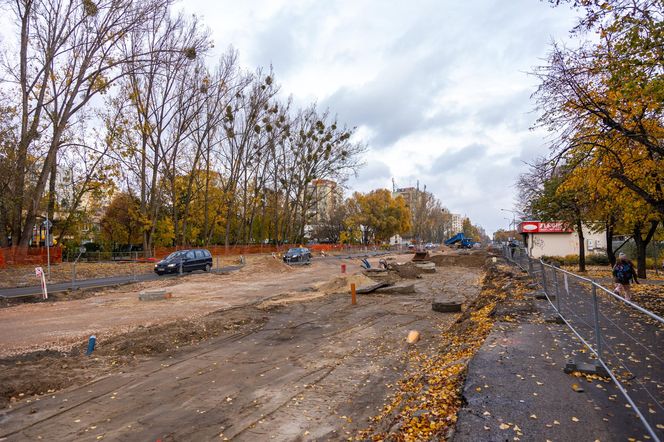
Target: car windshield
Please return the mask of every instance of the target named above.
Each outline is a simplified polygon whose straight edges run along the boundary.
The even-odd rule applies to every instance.
[[[303,253],[304,249],[298,248],[292,248],[286,253],[291,254],[296,254]]]
[[[181,257],[185,252],[181,251],[177,251],[172,253],[165,258],[165,260],[171,260],[175,258]]]

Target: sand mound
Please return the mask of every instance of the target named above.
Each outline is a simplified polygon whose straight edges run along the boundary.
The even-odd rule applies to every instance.
[[[279,258],[275,258],[270,256],[253,258],[242,268],[241,272],[249,272],[253,273],[258,272],[263,272],[284,273],[293,271],[292,267],[287,265]]]
[[[350,284],[355,283],[357,288],[377,283],[374,280],[362,274],[348,275],[335,277],[331,280],[312,285],[312,290],[308,290],[303,292],[290,292],[279,295],[263,302],[258,305],[258,308],[269,310],[273,308],[280,307],[293,303],[311,301],[329,295],[343,293],[350,293]]]
[[[345,292],[349,292],[351,283],[355,283],[356,287],[357,288],[377,283],[374,280],[362,274],[357,274],[355,275],[350,275],[338,276],[331,280],[317,284],[313,286],[315,291],[321,292],[329,294]]]

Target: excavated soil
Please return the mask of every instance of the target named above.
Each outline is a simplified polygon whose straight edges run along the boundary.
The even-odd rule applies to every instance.
[[[255,274],[255,273],[272,272],[285,273],[292,272],[294,268],[284,263],[281,259],[276,256],[275,257],[269,256],[263,256],[261,257],[253,257],[247,260],[246,265],[242,268],[241,272]]]
[[[124,370],[130,369],[147,356],[158,354],[168,354],[184,346],[196,345],[205,340],[225,335],[232,335],[245,330],[251,330],[262,325],[267,318],[258,311],[249,309],[244,311],[217,312],[195,320],[180,320],[169,324],[141,327],[124,334],[101,339],[92,356],[85,356],[87,344],[81,344],[66,352],[60,352],[53,350],[39,351],[7,358],[0,360],[0,409],[24,397],[51,393],[71,385],[88,382],[120,367]]]
[[[473,251],[466,254],[454,254],[434,255],[430,257],[427,260],[435,263],[437,267],[446,266],[476,267],[478,268],[483,266],[487,257],[486,252],[481,252]]]
[[[350,298],[342,295],[352,281],[360,286],[373,280],[363,275],[338,275],[337,261],[324,268],[305,267],[283,272],[276,269],[259,277],[253,272],[239,272],[225,278],[192,277],[169,288],[181,299],[197,304],[215,303],[199,292],[226,288],[223,296],[228,296],[230,285],[240,291],[225,311],[181,317],[177,320],[159,321],[100,339],[98,349],[89,357],[83,355],[84,340],[66,352],[35,352],[0,360],[0,396],[9,407],[0,414],[0,439],[110,440],[265,440],[336,440],[348,438],[367,426],[403,374],[419,366],[408,355],[414,349],[429,356],[440,353],[439,340],[433,338],[451,326],[460,315],[432,312],[431,300],[459,296],[471,303],[479,295],[482,268],[454,266],[434,274],[425,274],[415,282],[416,293],[405,295],[360,295],[356,306],[350,306]],[[405,343],[406,334],[413,329],[422,334],[415,348]],[[244,294],[251,286],[256,290],[257,279],[261,279],[261,290],[251,297]],[[168,307],[181,310],[187,303]],[[75,309],[77,300],[65,304]],[[328,280],[315,282],[324,273]],[[36,312],[24,311],[26,319]],[[97,304],[102,311],[107,304]]]
[[[268,310],[284,306],[292,303],[310,301],[326,296],[334,294],[344,294],[350,297],[350,286],[353,282],[358,288],[368,285],[376,284],[376,281],[362,274],[355,275],[349,275],[339,276],[329,281],[314,284],[314,285],[303,290],[283,294],[272,298],[259,304],[259,308]]]

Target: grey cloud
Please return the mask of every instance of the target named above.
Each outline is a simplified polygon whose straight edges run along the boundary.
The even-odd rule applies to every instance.
[[[249,59],[257,66],[273,66],[277,75],[282,76],[288,75],[291,70],[297,66],[298,43],[293,34],[293,28],[287,24],[292,23],[298,19],[292,11],[282,10],[275,19],[265,23],[263,28],[256,32],[255,43],[250,52]]]
[[[440,155],[431,165],[430,169],[430,173],[434,174],[441,173],[463,167],[468,163],[477,161],[486,154],[488,149],[485,145],[476,143],[474,143],[457,150]]]
[[[468,2],[429,0],[396,3],[388,7],[378,0],[359,2],[347,0],[288,2],[282,0],[280,9],[270,18],[260,14],[250,15],[237,26],[242,37],[248,36],[248,46],[237,46],[255,66],[273,63],[277,78],[293,78],[316,63],[329,64],[344,73],[344,66],[360,64],[368,59],[377,60],[377,66],[367,66],[361,77],[371,79],[359,87],[355,82],[332,81],[323,88],[327,97],[319,96],[320,107],[327,107],[349,126],[365,126],[374,138],[366,140],[370,146],[369,161],[358,177],[350,180],[351,189],[366,191],[376,187],[389,187],[392,174],[400,182],[418,180],[453,210],[464,213],[490,230],[505,225],[499,208],[509,208],[515,193],[513,184],[527,162],[546,152],[546,141],[537,133],[527,132],[535,117],[529,97],[537,81],[525,75],[546,56],[548,43],[553,39],[567,38],[576,13],[564,8],[550,8],[547,3],[528,0],[497,1],[483,0]],[[410,158],[393,151],[397,142],[413,149],[407,138],[430,140],[438,135],[447,140],[459,140],[458,149],[444,155],[428,151],[427,155],[437,155],[433,163],[416,171],[409,163]],[[503,154],[489,155],[487,147],[496,137],[510,144],[521,143]],[[388,149],[399,164],[389,166],[376,158]],[[208,5],[210,18],[224,10],[217,2],[197,0]],[[310,89],[300,95],[295,84],[294,89],[282,91],[310,101]],[[487,90],[487,98],[478,100],[478,90]],[[231,34],[218,48],[235,42]],[[223,5],[234,9],[234,3],[226,0]]]
[[[377,188],[383,188],[389,186],[392,176],[391,170],[387,164],[382,161],[377,159],[371,154],[366,161],[366,165],[360,170],[357,177],[354,177],[349,180],[348,185],[351,191],[355,191],[356,190],[365,192]]]

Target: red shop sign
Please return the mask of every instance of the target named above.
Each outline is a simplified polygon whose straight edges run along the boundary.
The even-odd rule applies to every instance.
[[[546,222],[530,221],[520,222],[518,229],[519,233],[571,233],[574,231],[566,226],[561,222]]]

